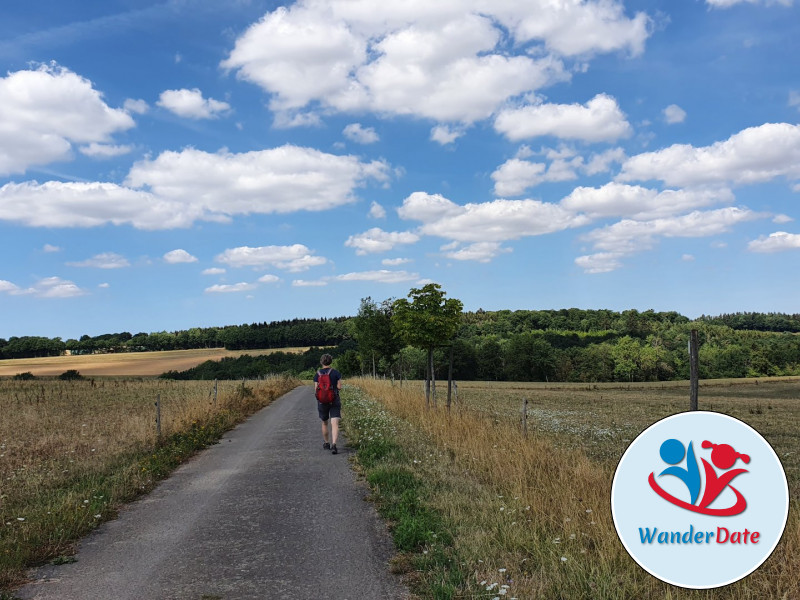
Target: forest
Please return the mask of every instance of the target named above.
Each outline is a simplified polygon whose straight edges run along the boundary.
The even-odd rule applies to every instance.
[[[458,380],[555,381],[577,382],[687,380],[689,373],[687,345],[690,330],[698,329],[700,340],[700,373],[702,378],[728,378],[800,374],[800,314],[746,312],[690,319],[676,312],[589,310],[580,309],[542,310],[459,311],[453,333],[428,347],[405,340],[393,321],[397,300],[377,302],[365,297],[356,316],[325,319],[299,319],[155,333],[113,333],[67,340],[41,337],[15,337],[0,340],[0,359],[29,358],[64,354],[132,352],[220,347],[235,350],[273,348],[312,347],[304,354],[278,352],[264,357],[246,357],[201,365],[185,373],[171,373],[166,376],[185,378],[230,378],[253,377],[269,372],[313,373],[323,347],[335,355],[337,368],[347,377],[359,374],[420,379],[425,377],[429,349],[436,378],[446,378],[452,361],[453,377]]]

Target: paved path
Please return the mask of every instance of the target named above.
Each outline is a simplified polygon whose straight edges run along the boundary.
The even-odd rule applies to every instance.
[[[36,570],[34,582],[16,592],[22,599],[95,600],[219,600],[274,599],[385,600],[405,598],[406,592],[386,566],[393,549],[385,527],[365,498],[366,488],[348,467],[348,451],[340,440],[340,453],[334,456],[322,449],[315,403],[310,386],[295,389],[231,431],[218,443],[186,463],[147,496],[124,509],[117,520],[105,523],[80,544],[76,563]]]

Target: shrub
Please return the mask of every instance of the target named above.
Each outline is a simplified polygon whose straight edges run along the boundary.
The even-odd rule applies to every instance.
[[[15,374],[13,377],[14,380],[25,380],[23,381],[31,380],[35,380],[36,376],[33,375],[32,372],[28,371],[29,372],[19,373]]]
[[[70,381],[75,380],[81,380],[85,379],[78,371],[74,369],[69,369],[57,377],[61,380],[66,380]]]

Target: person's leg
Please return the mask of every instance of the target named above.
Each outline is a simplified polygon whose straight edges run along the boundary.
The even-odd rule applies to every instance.
[[[340,418],[331,418],[330,421],[331,421],[332,445],[336,445],[338,437],[339,429],[339,424]]]
[[[323,439],[325,443],[330,443],[328,420],[323,420],[321,426]],[[337,423],[334,430],[337,433],[334,435],[338,434],[338,423]],[[334,444],[336,438],[334,436]]]

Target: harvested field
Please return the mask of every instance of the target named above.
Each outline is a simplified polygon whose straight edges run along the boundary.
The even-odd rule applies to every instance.
[[[262,355],[281,351],[295,353],[307,351],[307,347],[256,350],[231,351],[220,348],[131,353],[49,357],[44,358],[0,360],[0,377],[29,372],[36,376],[56,376],[67,370],[75,369],[85,376],[134,376],[138,377],[157,376],[169,370],[182,371],[196,366],[208,360],[219,360],[226,357],[234,358],[245,354]]]

